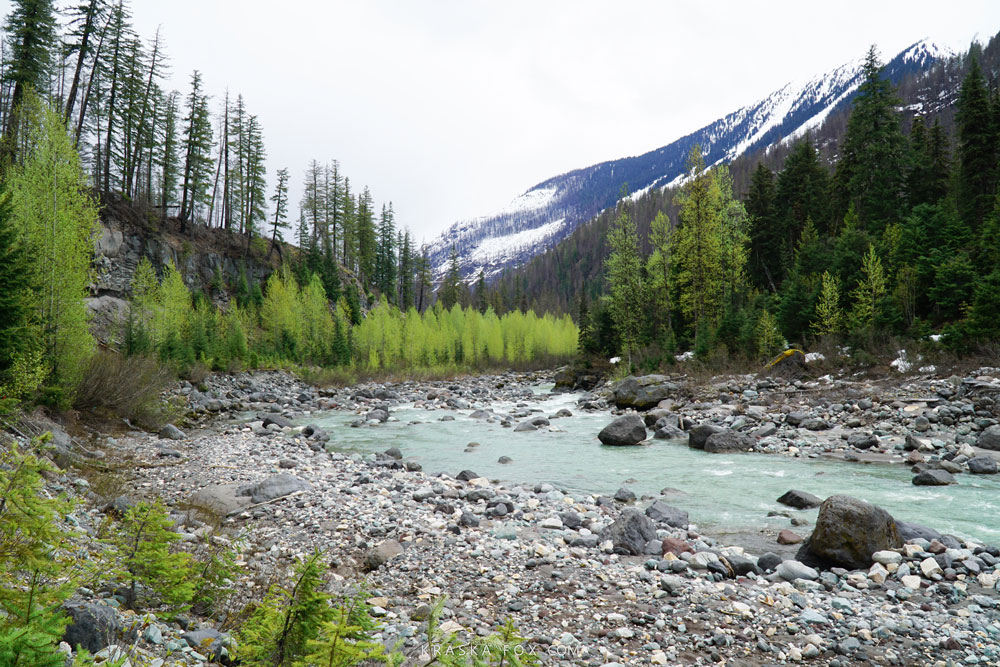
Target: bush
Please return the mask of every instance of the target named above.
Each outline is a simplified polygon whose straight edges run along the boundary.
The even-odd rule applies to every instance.
[[[170,417],[160,397],[174,377],[169,369],[152,357],[138,356],[125,356],[106,350],[101,350],[93,355],[82,377],[76,392],[75,407],[80,410],[102,411],[150,428],[156,428],[167,422]]]

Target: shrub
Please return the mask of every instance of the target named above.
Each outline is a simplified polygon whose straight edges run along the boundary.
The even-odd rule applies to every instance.
[[[81,379],[76,392],[75,407],[81,410],[102,410],[135,423],[152,428],[162,426],[170,417],[161,398],[162,392],[166,390],[173,378],[171,370],[152,357],[138,356],[125,356],[106,350],[99,350],[91,359]]]

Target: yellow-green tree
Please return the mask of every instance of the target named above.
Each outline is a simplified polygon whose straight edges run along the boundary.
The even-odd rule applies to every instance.
[[[840,295],[839,280],[824,270],[821,279],[821,287],[819,300],[816,307],[816,320],[812,324],[812,329],[818,336],[833,335],[841,333],[843,329],[843,312],[840,305]]]
[[[885,295],[887,279],[881,261],[871,244],[862,261],[862,277],[852,294],[856,304],[851,314],[852,323],[855,330],[870,330],[873,325],[879,302]]]
[[[94,341],[88,329],[88,312],[84,301],[91,276],[90,265],[93,253],[93,237],[97,229],[98,215],[96,206],[88,192],[86,179],[78,155],[59,115],[33,95],[26,95],[21,112],[23,161],[10,169],[8,176],[13,221],[32,260],[29,267],[36,290],[33,301],[39,336],[51,374],[49,381],[58,391],[64,401],[70,401],[94,348]]]

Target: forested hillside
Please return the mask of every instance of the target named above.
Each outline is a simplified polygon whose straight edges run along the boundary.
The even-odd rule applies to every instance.
[[[797,141],[778,141],[766,149],[738,158],[727,166],[735,195],[745,204],[749,214],[747,227],[751,251],[749,271],[758,292],[777,296],[794,257],[805,216],[812,216],[814,225],[824,233],[840,233],[846,213],[843,185],[838,192],[835,175],[846,145],[851,107],[830,115],[825,122]],[[984,47],[974,46],[971,51],[936,65],[926,74],[905,77],[893,90],[891,126],[899,130],[901,158],[883,168],[901,170],[899,178],[918,189],[923,160],[946,161],[937,168],[948,170],[949,202],[959,194],[955,179],[961,180],[961,125],[956,122],[961,90],[975,60],[986,86],[995,91],[996,72],[1000,69],[1000,40],[994,38]],[[524,302],[536,308],[578,313],[581,294],[589,302],[606,292],[607,278],[604,262],[610,251],[607,236],[617,212],[609,209],[521,269],[509,272],[492,287],[498,302]],[[661,212],[678,227],[677,188],[653,189],[632,200],[627,209],[636,226],[641,254],[651,253],[650,230],[652,222]],[[886,217],[879,225],[903,225],[913,211],[928,195],[908,195],[901,182],[893,200],[894,210],[879,212]],[[771,180],[775,201],[760,211],[751,191],[755,179]],[[791,236],[778,231],[775,219],[797,216],[798,224]],[[801,336],[801,326],[784,331],[791,340]],[[802,200],[819,202],[811,209],[804,209]],[[779,275],[767,281],[766,270]],[[937,317],[932,323],[940,326],[945,320]]]

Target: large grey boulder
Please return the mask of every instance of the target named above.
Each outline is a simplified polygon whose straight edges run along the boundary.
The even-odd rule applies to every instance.
[[[754,441],[751,436],[728,429],[726,429],[708,436],[705,442],[704,451],[711,453],[743,452],[752,450],[754,446]]]
[[[704,449],[707,439],[712,435],[720,432],[724,429],[711,423],[706,423],[693,427],[689,432],[689,447],[696,449]]]
[[[160,430],[159,435],[160,439],[183,440],[187,438],[186,434],[174,425],[172,424],[167,424]]]
[[[874,552],[895,549],[903,545],[895,520],[882,508],[846,495],[833,495],[821,503],[814,531],[804,546],[804,552],[825,564],[853,569],[868,568],[872,563],[871,557]]]
[[[619,518],[604,530],[601,534],[601,541],[611,540],[615,553],[631,555],[642,555],[645,551],[646,545],[657,537],[655,525],[651,519],[637,509],[630,508],[623,511]]]
[[[621,381],[613,388],[612,399],[615,405],[620,408],[633,408],[637,410],[645,410],[656,407],[660,401],[675,394],[677,390],[677,385],[669,381],[668,377],[661,375],[649,375],[637,377],[631,376]]]
[[[996,460],[990,456],[979,456],[969,459],[967,463],[970,473],[977,474],[996,474],[998,469]]]
[[[976,445],[981,448],[994,451],[1000,451],[1000,424],[996,424],[988,427],[979,434]]]
[[[954,476],[945,470],[941,469],[929,469],[921,472],[913,477],[912,484],[920,486],[943,486],[956,483]]]
[[[203,655],[206,655],[213,659],[217,659],[221,656],[223,647],[227,637],[214,628],[201,628],[196,630],[185,632],[181,637],[190,647]]]
[[[122,625],[121,620],[114,608],[106,605],[94,603],[71,603],[63,605],[64,610],[69,614],[71,621],[64,631],[63,640],[75,650],[80,646],[93,654],[112,644],[118,639],[122,631]]]
[[[656,500],[645,510],[645,514],[656,523],[662,523],[675,528],[687,529],[689,522],[689,516],[686,511],[670,506],[660,500]]]
[[[271,413],[263,416],[262,423],[263,427],[266,428],[273,424],[281,428],[293,428],[294,424],[292,421],[277,413]]]
[[[198,510],[210,516],[225,517],[238,513],[250,505],[252,501],[249,497],[236,493],[241,485],[233,484],[208,486],[197,491],[184,504],[191,509]]]
[[[627,446],[636,445],[646,440],[646,430],[642,418],[635,414],[630,414],[618,418],[601,430],[598,437],[602,444],[613,446]]]
[[[802,491],[793,489],[788,491],[777,499],[778,503],[798,509],[808,509],[820,506],[822,499],[812,494]]]
[[[289,473],[280,473],[255,483],[241,486],[237,490],[236,494],[240,496],[249,496],[254,504],[269,501],[302,491],[312,490],[313,486],[309,483]]]
[[[403,553],[403,549],[400,543],[394,539],[390,539],[383,542],[369,551],[366,555],[364,561],[365,570],[373,571],[381,567],[391,560],[397,557]]]

